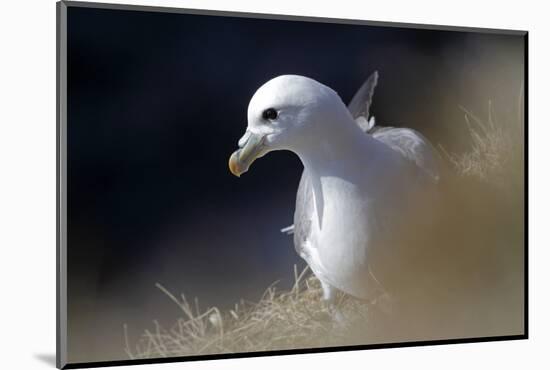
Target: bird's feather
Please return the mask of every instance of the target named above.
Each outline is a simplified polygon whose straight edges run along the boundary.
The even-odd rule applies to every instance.
[[[294,245],[297,252],[301,257],[304,252],[303,248],[306,243],[310,233],[314,209],[313,188],[310,179],[305,170],[304,169],[297,192],[296,204],[294,218]]]
[[[376,139],[384,143],[399,153],[412,162],[435,182],[439,182],[440,172],[440,158],[439,154],[436,150],[424,136],[415,130],[407,128],[380,127],[371,130],[371,135]]]
[[[374,120],[369,120],[369,113],[372,102],[373,94],[378,82],[378,72],[374,71],[369,77],[361,86],[355,94],[348,105],[348,109],[352,116],[363,131],[368,132],[374,125]]]

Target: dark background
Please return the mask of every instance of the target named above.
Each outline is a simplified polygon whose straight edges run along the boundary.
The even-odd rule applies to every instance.
[[[178,308],[153,285],[158,281],[173,292],[199,298],[202,305],[228,306],[243,298],[257,300],[268,285],[279,279],[283,288],[291,283],[294,263],[303,266],[292,245],[292,239],[278,231],[292,222],[295,195],[302,167],[297,157],[287,152],[273,153],[255,163],[248,174],[239,179],[228,173],[227,162],[245,128],[247,103],[257,88],[279,74],[298,74],[311,77],[335,89],[346,103],[371,72],[377,69],[381,75],[372,110],[379,123],[417,128],[436,144],[441,143],[450,151],[467,150],[466,129],[460,104],[484,118],[491,98],[502,123],[516,113],[518,95],[523,78],[523,38],[519,36],[336,24],[68,7],[68,246],[69,358],[71,362],[125,359],[122,325],[127,322],[132,340],[155,318],[167,325],[178,315]]]

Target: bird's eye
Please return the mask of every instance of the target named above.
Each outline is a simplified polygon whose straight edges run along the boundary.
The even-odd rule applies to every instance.
[[[262,114],[263,119],[266,120],[273,120],[277,118],[278,114],[278,112],[273,108],[269,108],[265,110],[264,110]]]

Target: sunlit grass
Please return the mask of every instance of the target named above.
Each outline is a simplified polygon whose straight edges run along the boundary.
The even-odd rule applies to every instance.
[[[267,288],[260,300],[256,303],[241,301],[232,308],[223,312],[214,306],[201,311],[196,300],[192,304],[183,295],[176,297],[159,284],[156,285],[181,309],[181,316],[171,328],[162,328],[158,322],[154,322],[154,328],[144,332],[136,345],[132,346],[126,336],[126,352],[131,359],[224,353],[246,352],[327,346],[345,344],[347,339],[343,334],[347,328],[335,323],[331,318],[331,309],[321,300],[322,292],[320,283],[306,268],[299,275],[295,267],[295,281],[292,289],[280,292],[275,284]],[[349,319],[366,322],[368,308],[372,303],[362,302],[345,295],[340,295],[336,305]]]

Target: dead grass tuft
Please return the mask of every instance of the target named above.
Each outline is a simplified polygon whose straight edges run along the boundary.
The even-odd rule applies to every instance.
[[[492,103],[489,100],[487,117],[484,121],[464,107],[460,107],[464,113],[464,117],[471,143],[470,149],[460,154],[447,152],[444,147],[440,147],[456,172],[459,176],[470,177],[495,186],[507,192],[521,194],[524,154],[523,150],[524,134],[523,101],[523,89],[519,95],[517,113],[517,117],[512,117],[500,123],[496,118]]]
[[[290,291],[279,291],[275,283],[268,287],[258,303],[242,301],[225,313],[213,306],[201,312],[196,299],[193,304],[187,300],[183,294],[178,298],[168,291],[161,285],[156,285],[181,309],[182,317],[170,328],[164,328],[155,320],[153,328],[144,332],[136,345],[131,346],[128,339],[126,326],[124,327],[126,340],[126,352],[131,359],[226,353],[247,352],[332,346],[346,343],[345,328],[334,323],[329,309],[322,299],[322,290],[319,282],[306,268],[299,275],[295,267],[295,283]],[[336,307],[351,321],[366,322],[366,315],[369,304],[341,294]]]

